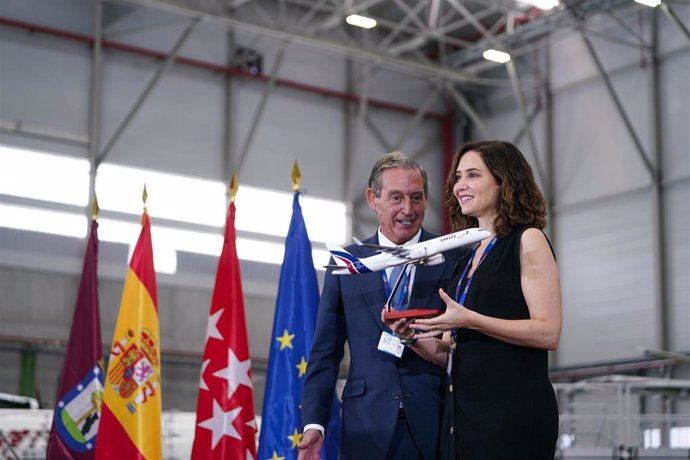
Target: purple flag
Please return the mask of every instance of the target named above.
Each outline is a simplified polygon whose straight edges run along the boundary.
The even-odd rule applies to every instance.
[[[103,392],[103,368],[98,293],[97,270],[98,249],[99,245],[97,231],[98,223],[93,219],[85,254],[80,285],[58,391],[52,426],[48,442],[46,456],[47,460],[78,459],[92,459],[98,430]]]

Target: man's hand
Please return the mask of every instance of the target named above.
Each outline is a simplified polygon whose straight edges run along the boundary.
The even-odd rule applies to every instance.
[[[319,430],[315,429],[307,429],[304,433],[301,441],[298,446],[298,460],[320,460],[320,454],[324,439]]]

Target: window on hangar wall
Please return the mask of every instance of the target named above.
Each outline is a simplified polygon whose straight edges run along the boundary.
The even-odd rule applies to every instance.
[[[219,257],[222,247],[227,205],[226,199],[227,185],[222,182],[102,162],[96,175],[96,193],[100,209],[107,212],[107,217],[99,217],[99,240],[129,245],[132,252],[140,231],[139,221],[143,209],[142,194],[145,183],[148,192],[147,209],[152,219],[152,237],[156,271],[163,273],[176,273],[177,250]],[[0,145],[0,194],[30,199],[28,206],[0,202],[0,227],[80,238],[86,238],[88,224],[83,209],[88,205],[89,160]],[[252,233],[251,237],[237,237],[237,251],[240,259],[281,265],[285,247],[277,240],[286,237],[292,212],[292,193],[240,185],[235,202],[237,210],[235,228],[240,232]],[[328,262],[328,251],[321,248],[326,241],[343,242],[346,237],[346,208],[345,203],[302,195],[300,201],[312,246],[315,267],[319,268]],[[255,212],[259,208],[271,212]],[[163,224],[154,223],[159,218]]]

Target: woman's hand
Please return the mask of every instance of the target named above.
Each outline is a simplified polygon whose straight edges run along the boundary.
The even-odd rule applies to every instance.
[[[426,319],[416,319],[410,326],[419,332],[415,337],[420,338],[433,337],[437,336],[441,332],[445,332],[464,327],[469,327],[471,316],[473,312],[456,302],[441,289],[439,289],[440,298],[446,303],[446,311],[442,314],[432,318]]]
[[[390,319],[385,319],[384,315],[387,309],[383,308],[381,314],[381,318],[384,324],[397,336],[403,339],[410,340],[415,336],[416,332],[415,330],[411,328],[412,321],[408,318]]]

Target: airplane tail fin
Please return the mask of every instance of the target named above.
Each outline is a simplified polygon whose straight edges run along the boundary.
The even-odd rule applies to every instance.
[[[325,265],[324,268],[331,269],[333,270],[332,274],[356,274],[360,272],[358,268],[361,264],[359,259],[337,244],[330,243],[326,243],[327,248],[331,254],[332,258],[335,262],[335,266],[334,264]]]

